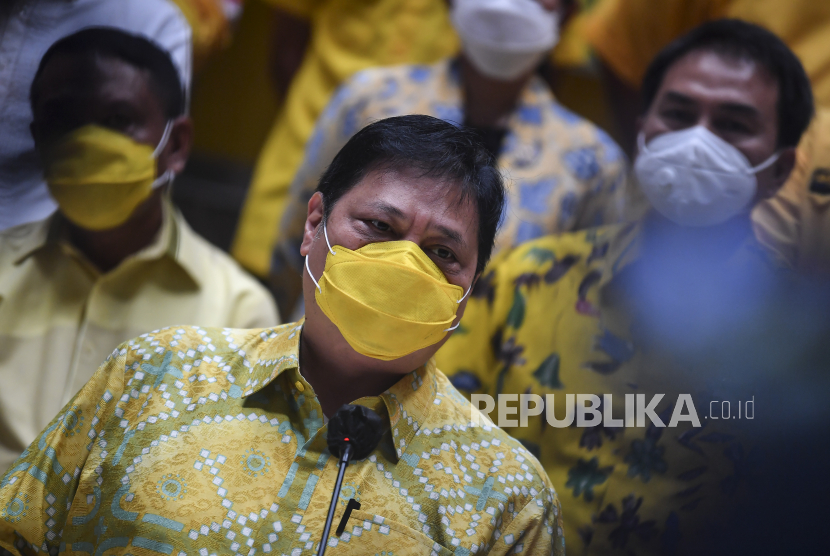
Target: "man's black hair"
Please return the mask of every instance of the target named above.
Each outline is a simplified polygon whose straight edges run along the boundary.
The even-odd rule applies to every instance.
[[[389,118],[372,123],[355,134],[339,152],[321,177],[317,190],[323,194],[324,218],[328,218],[339,199],[371,172],[376,170],[398,172],[415,171],[417,175],[446,182],[448,188],[455,187],[459,189],[461,203],[471,199],[478,212],[478,246],[477,273],[483,269],[492,253],[496,231],[501,217],[505,197],[503,180],[494,160],[475,133],[433,117],[424,115],[408,115]]]
[[[139,69],[147,71],[150,76],[150,85],[161,103],[166,118],[171,119],[183,114],[184,110],[184,93],[178,71],[168,53],[153,42],[143,37],[131,34],[119,29],[107,27],[91,27],[60,39],[49,48],[42,58],[30,89],[30,101],[34,104],[39,92],[39,82],[44,69],[52,58],[59,55],[75,55],[86,56],[91,62],[100,57],[121,60]]]
[[[771,32],[759,26],[735,19],[722,19],[702,24],[665,47],[651,62],[644,77],[642,85],[643,113],[647,112],[654,100],[668,70],[680,59],[692,52],[707,51],[730,58],[753,61],[765,69],[777,82],[779,89],[777,112],[778,116],[778,147],[792,147],[796,146],[814,114],[814,102],[810,81],[800,61],[781,39]]]

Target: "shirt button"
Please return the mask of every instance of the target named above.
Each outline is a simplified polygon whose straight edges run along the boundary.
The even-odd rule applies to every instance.
[[[295,386],[299,392],[303,392],[304,391],[304,387],[301,381],[297,381],[296,383],[295,381]]]

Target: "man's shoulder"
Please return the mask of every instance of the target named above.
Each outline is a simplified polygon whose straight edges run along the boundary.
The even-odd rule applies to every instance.
[[[625,225],[610,225],[561,234],[553,234],[523,243],[495,261],[489,268],[497,274],[499,282],[510,282],[512,286],[519,285],[515,281],[530,274],[542,273],[546,283],[552,284],[566,272],[587,273],[594,269],[608,258],[611,244],[620,239],[629,227]],[[529,276],[523,280],[533,280]],[[536,284],[524,284],[532,286]]]
[[[249,291],[264,298],[270,297],[266,289],[248,273],[229,255],[192,230],[181,214],[175,213],[175,219],[179,236],[179,244],[176,253],[176,260],[185,267],[188,272],[194,274],[193,278],[198,282],[209,287],[214,284],[221,288],[225,294],[236,295],[241,291]]]
[[[521,490],[521,483],[532,486],[539,492],[553,488],[541,464],[523,444],[490,421],[488,417],[477,409],[458,391],[441,371],[436,371],[436,383],[437,389],[436,404],[424,426],[418,432],[419,436],[433,436],[439,439],[436,444],[449,446],[462,458],[461,465],[469,465],[468,473],[470,477],[478,475],[482,477],[494,474],[494,481],[503,482],[502,489],[507,487],[506,481],[515,482]],[[476,452],[489,452],[493,465],[485,468],[476,465]]]
[[[119,345],[108,358],[124,357],[124,371],[150,369],[150,374],[164,372],[159,380],[163,380],[168,372],[180,379],[190,379],[195,376],[198,381],[214,382],[220,378],[236,384],[242,389],[246,388],[254,375],[262,379],[283,362],[296,364],[296,345],[301,323],[290,323],[271,328],[247,329],[217,328],[194,326],[173,326],[145,333]]]
[[[433,64],[404,64],[367,68],[356,73],[346,81],[345,89],[368,96],[388,96],[396,91],[396,86],[390,83],[406,83],[415,86],[429,86],[430,82],[442,72],[446,70],[449,60],[443,60]],[[382,87],[385,83],[386,87]]]

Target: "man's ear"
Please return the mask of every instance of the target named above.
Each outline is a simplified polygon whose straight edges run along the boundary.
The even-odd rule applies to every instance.
[[[300,248],[300,252],[301,256],[305,256],[309,254],[310,250],[319,228],[323,221],[324,211],[323,197],[321,192],[315,192],[308,202],[307,217],[304,227],[303,238]]]
[[[772,187],[763,193],[766,198],[774,196],[786,182],[792,173],[796,163],[796,147],[790,147],[782,150],[777,160],[772,166]]]
[[[159,159],[159,175],[164,171],[171,170],[179,175],[184,169],[187,162],[192,144],[193,132],[193,127],[190,118],[186,116],[181,116],[173,120],[172,128],[168,142]]]

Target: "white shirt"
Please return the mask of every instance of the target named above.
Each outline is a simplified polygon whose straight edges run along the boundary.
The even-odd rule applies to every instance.
[[[10,16],[0,9],[0,230],[45,218],[57,208],[46,187],[29,127],[32,119],[29,97],[30,87],[42,57],[51,45],[62,38],[89,26],[109,26],[145,36],[157,43],[170,54],[179,72],[185,89],[189,90],[191,74],[191,29],[177,6],[169,0],[23,0]]]

